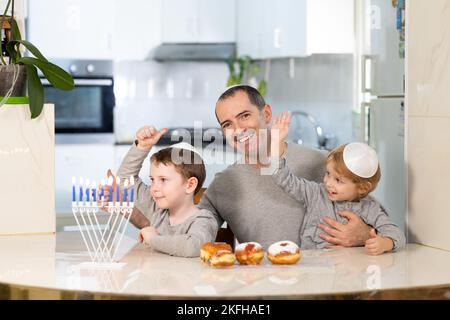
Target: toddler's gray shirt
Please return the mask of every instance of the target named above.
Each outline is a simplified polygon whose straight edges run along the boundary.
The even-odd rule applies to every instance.
[[[374,199],[368,196],[356,202],[348,201],[331,201],[328,197],[324,184],[310,181],[295,175],[291,172],[286,164],[286,159],[282,158],[279,162],[279,166],[274,172],[272,176],[276,184],[292,197],[304,205],[305,214],[300,232],[301,249],[312,249],[323,248],[331,244],[319,237],[319,234],[323,232],[318,226],[321,222],[321,218],[326,216],[336,220],[342,223],[346,223],[346,219],[336,212],[345,210],[351,211],[360,216],[365,223],[375,228],[380,236],[392,238],[394,245],[393,251],[404,247],[406,241],[405,236],[401,230],[389,219],[384,210]]]

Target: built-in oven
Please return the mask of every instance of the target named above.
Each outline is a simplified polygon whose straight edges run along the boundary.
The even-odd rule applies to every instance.
[[[55,103],[55,129],[56,133],[113,133],[113,109],[115,105],[113,69],[113,61],[93,60],[56,60],[51,62],[53,62],[70,73],[74,77],[75,86],[73,90],[67,91],[56,89],[44,78],[40,79],[44,85],[45,103]]]

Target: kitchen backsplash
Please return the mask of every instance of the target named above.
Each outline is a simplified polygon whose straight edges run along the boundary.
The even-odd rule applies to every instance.
[[[213,62],[181,62],[161,63],[154,61],[125,61],[115,63],[115,89],[116,99],[115,122],[116,139],[120,142],[127,142],[133,140],[136,129],[146,124],[153,124],[159,127],[165,126],[174,127],[194,127],[194,121],[202,120],[202,127],[218,127],[214,111],[215,102],[220,94],[225,89],[228,76],[228,69],[225,63]],[[295,58],[294,65],[287,59],[272,60],[270,66],[268,88],[266,99],[276,113],[283,110],[300,110],[311,114],[327,133],[334,133],[337,137],[337,144],[353,140],[352,133],[353,81],[353,55],[314,55],[306,58]],[[265,72],[266,65],[263,61],[261,75]]]
[[[349,54],[324,54],[294,59],[294,69],[290,70],[290,61],[286,59],[273,60],[270,65],[269,82],[266,100],[272,105],[274,113],[285,110],[297,110],[307,112],[313,116],[326,133],[332,133],[336,135],[338,144],[346,143],[355,139],[352,135],[352,109],[354,104],[353,61],[353,56]],[[293,77],[291,79],[290,71]]]
[[[116,97],[115,128],[117,141],[126,141],[133,139],[136,129],[146,124],[151,124],[161,127],[194,127],[194,121],[201,121],[203,127],[218,127],[214,111],[215,103],[218,97],[225,88],[228,75],[226,63],[191,62],[182,62],[160,63],[153,61],[145,61],[141,62],[119,62],[115,64],[115,93]]]

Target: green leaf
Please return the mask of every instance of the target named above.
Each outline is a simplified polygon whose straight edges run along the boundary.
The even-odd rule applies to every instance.
[[[258,85],[258,90],[262,96],[265,96],[267,92],[267,82],[265,80],[261,80]]]
[[[47,62],[49,61],[42,55],[42,54],[33,44],[28,41],[24,40],[17,40],[13,41],[10,42],[12,42],[21,44],[25,46],[34,56],[40,60]]]
[[[31,114],[31,118],[34,119],[40,115],[42,111],[43,107],[44,99],[44,89],[38,75],[36,67],[32,65],[27,65],[27,84],[29,100],[30,110]]]
[[[10,23],[11,23],[12,30],[13,36],[13,40],[18,40],[18,41],[22,40],[20,31],[18,27],[17,23],[15,19],[11,19]]]
[[[12,63],[15,64],[20,58],[20,53],[18,47],[18,43],[14,42],[8,42],[6,48],[7,52],[8,52]]]
[[[74,81],[71,75],[59,67],[49,62],[30,57],[23,57],[17,62],[27,65],[34,65],[39,68],[50,83],[56,88],[64,90],[72,90],[74,87]]]

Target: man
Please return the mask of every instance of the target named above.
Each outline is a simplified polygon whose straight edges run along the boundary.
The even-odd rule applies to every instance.
[[[304,210],[298,203],[278,188],[273,181],[271,176],[263,174],[265,156],[270,137],[269,127],[272,117],[272,107],[267,104],[257,90],[249,86],[241,85],[229,88],[219,98],[216,104],[216,116],[223,130],[229,144],[243,153],[244,163],[233,164],[217,175],[202,198],[199,207],[207,209],[216,214],[220,225],[225,220],[239,242],[255,241],[260,243],[266,248],[273,242],[284,240],[290,240],[300,245],[299,231],[303,220]],[[345,225],[331,219],[326,219],[321,227],[324,232],[322,236],[324,240],[339,246],[355,246],[364,245],[365,240],[369,239],[369,228],[356,214],[349,212],[340,213],[349,220]],[[312,180],[321,182],[324,174],[323,165],[326,156],[317,150],[294,144],[289,144],[282,148],[287,160],[288,165],[296,175]]]
[[[267,146],[270,142],[269,124],[272,118],[272,107],[267,104],[257,90],[249,86],[240,85],[229,88],[221,95],[216,104],[216,116],[229,144],[243,153],[243,163],[235,163],[222,172],[217,174],[199,203],[198,207],[212,212],[218,220],[220,226],[225,220],[239,242],[256,241],[266,248],[275,241],[290,240],[300,245],[300,229],[304,215],[304,210],[299,204],[280,189],[273,181],[271,176],[263,173],[266,163]],[[349,212],[339,213],[348,219],[348,224],[342,224],[326,217],[320,228],[324,231],[321,237],[328,242],[340,246],[362,246],[369,237],[370,229],[356,214]],[[316,150],[295,144],[289,144],[282,147],[282,152],[286,157],[288,165],[296,175],[315,181],[322,181],[325,155]],[[140,229],[146,223],[143,215],[137,213],[132,221]]]

